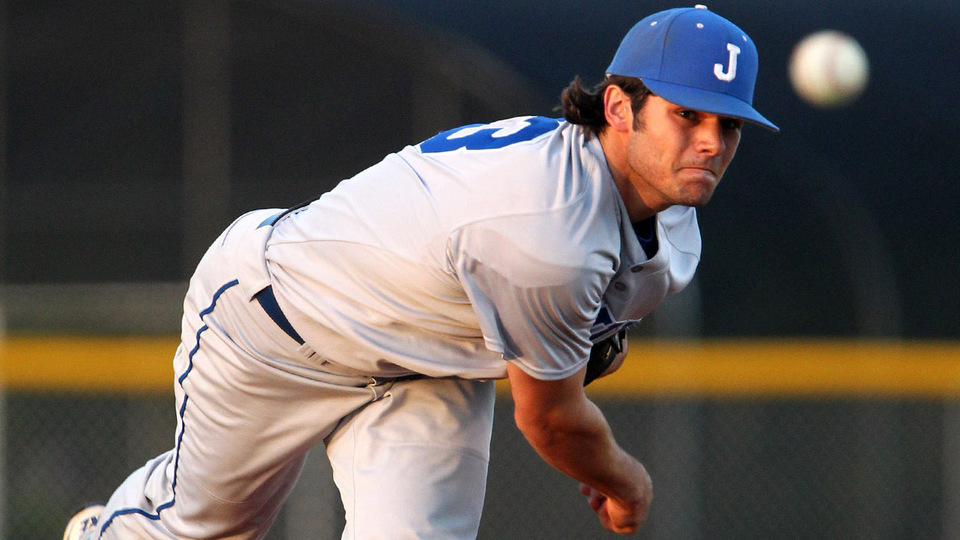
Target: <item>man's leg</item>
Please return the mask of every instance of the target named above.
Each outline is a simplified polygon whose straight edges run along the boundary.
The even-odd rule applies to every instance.
[[[348,417],[327,442],[327,450],[346,511],[345,539],[476,539],[485,492],[493,417],[494,382],[447,379],[416,379],[396,382],[381,398]]]
[[[238,220],[212,246],[198,266],[185,301],[182,341],[174,360],[176,409],[178,424],[173,450],[149,462],[129,477],[113,495],[99,519],[95,538],[263,538],[296,480],[307,451],[325,438],[344,417],[372,400],[368,377],[339,377],[317,370],[301,352],[301,346],[274,323],[256,300],[251,300],[236,280],[236,253],[245,247],[248,236],[264,220],[263,212],[254,212]]]

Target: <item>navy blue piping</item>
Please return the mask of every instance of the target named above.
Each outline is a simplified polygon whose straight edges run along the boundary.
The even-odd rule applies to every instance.
[[[183,437],[186,430],[186,425],[184,414],[189,397],[184,388],[184,399],[179,411],[181,430],[177,438],[175,453],[174,472],[172,485],[173,499],[157,507],[156,514],[139,508],[132,508],[120,509],[111,514],[98,533],[98,538],[106,531],[116,517],[131,514],[139,514],[144,517],[155,521],[160,519],[160,512],[173,506],[176,499],[176,493],[177,475],[179,463],[179,454]],[[184,381],[193,368],[193,357],[199,351],[201,334],[209,328],[205,324],[196,332],[196,344],[189,354],[187,367],[183,374],[178,377],[177,381],[183,389]],[[228,289],[238,284],[238,280],[234,280],[225,284],[214,294],[210,305],[198,314],[201,319],[213,311],[220,296]]]
[[[268,286],[254,296],[268,315],[283,331],[300,345],[306,343],[303,339],[296,331],[283,313],[272,290],[272,286]]]

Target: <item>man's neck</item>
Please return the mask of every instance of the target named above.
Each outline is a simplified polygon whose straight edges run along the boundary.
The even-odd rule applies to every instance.
[[[614,180],[621,197],[626,207],[631,223],[638,223],[656,214],[657,210],[648,206],[640,196],[630,179],[629,168],[625,153],[626,143],[621,140],[613,140],[618,135],[605,129],[598,138],[601,145],[608,168]]]

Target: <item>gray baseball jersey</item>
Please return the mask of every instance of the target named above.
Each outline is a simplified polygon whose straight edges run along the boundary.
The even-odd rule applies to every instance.
[[[694,208],[676,207],[657,214],[654,231],[658,248],[652,259],[645,254],[606,164],[599,140],[587,137],[581,127],[548,117],[523,117],[454,129],[392,155],[277,223],[265,247],[265,257],[279,303],[289,320],[320,359],[368,374],[390,376],[412,373],[470,378],[503,378],[510,360],[536,379],[563,379],[583,367],[593,342],[650,313],[667,295],[684,287],[692,278],[700,256],[700,238]]]

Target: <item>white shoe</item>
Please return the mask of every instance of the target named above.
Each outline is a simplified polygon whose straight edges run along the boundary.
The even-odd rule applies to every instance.
[[[63,540],[79,540],[84,533],[96,527],[102,512],[105,508],[103,504],[91,504],[81,508],[72,516],[67,525],[63,536]]]

